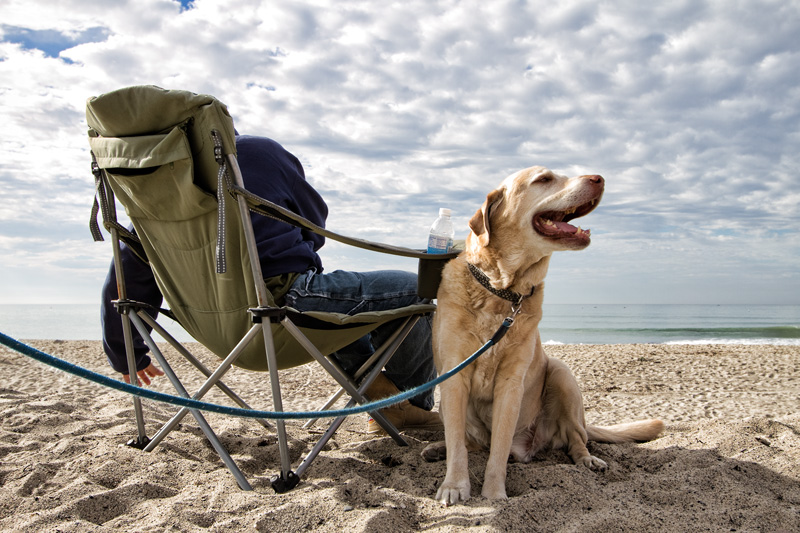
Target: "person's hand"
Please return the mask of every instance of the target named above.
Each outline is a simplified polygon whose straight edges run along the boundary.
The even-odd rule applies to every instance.
[[[140,383],[141,384],[150,385],[151,383],[150,377],[155,378],[155,377],[164,375],[164,372],[152,363],[144,369],[136,372]],[[126,383],[130,383],[130,376],[124,373],[123,378]]]

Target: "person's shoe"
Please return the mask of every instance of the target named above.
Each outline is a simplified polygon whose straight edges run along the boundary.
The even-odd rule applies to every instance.
[[[443,429],[443,424],[439,416],[438,412],[425,410],[413,405],[407,400],[379,411],[399,430],[408,429],[417,429],[438,430]],[[397,388],[382,372],[365,392],[370,399],[374,401],[394,395],[400,392]],[[383,428],[370,416],[367,425],[367,433],[371,434],[384,432]]]

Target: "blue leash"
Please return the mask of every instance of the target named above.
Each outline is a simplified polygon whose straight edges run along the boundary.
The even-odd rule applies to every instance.
[[[0,343],[20,353],[40,362],[101,385],[133,395],[160,402],[193,409],[247,418],[290,419],[334,418],[381,409],[408,399],[433,388],[462,370],[502,338],[513,323],[513,318],[508,317],[503,322],[491,339],[484,344],[481,348],[454,368],[431,381],[415,388],[381,400],[349,408],[324,411],[279,412],[254,410],[220,405],[167,394],[132,385],[119,380],[95,372],[58,358],[25,344],[0,332]]]

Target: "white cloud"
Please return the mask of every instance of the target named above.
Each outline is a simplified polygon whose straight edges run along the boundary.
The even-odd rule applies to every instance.
[[[170,0],[72,2],[10,1],[4,3],[0,60],[1,97],[0,235],[16,239],[13,257],[27,257],[27,269],[64,260],[37,255],[65,240],[92,246],[85,228],[93,189],[83,117],[85,98],[126,85],[152,84],[213,94],[228,104],[240,131],[273,137],[299,156],[311,182],[323,192],[331,207],[330,226],[347,234],[421,247],[438,206],[451,206],[462,237],[469,217],[504,176],[527,165],[542,164],[570,174],[601,173],[608,179],[604,202],[585,224],[593,229],[595,243],[588,251],[555,260],[572,278],[554,270],[547,296],[569,301],[661,301],[668,297],[704,302],[729,301],[732,281],[743,286],[742,301],[784,301],[800,289],[795,263],[800,246],[788,229],[798,226],[800,185],[797,181],[800,97],[798,73],[800,8],[787,2],[671,2],[661,5],[573,1],[545,7],[525,2],[284,2],[196,0],[189,11]],[[384,259],[369,260],[332,245],[323,254],[328,265],[346,268],[349,256],[365,267],[391,264]],[[55,58],[19,36],[24,29],[52,37],[64,47]],[[0,284],[0,301],[18,293]],[[94,258],[95,278],[102,279],[104,267]],[[2,258],[4,268],[19,268],[10,258]],[[588,273],[603,277],[603,284],[593,283]],[[75,293],[65,286],[64,300]]]

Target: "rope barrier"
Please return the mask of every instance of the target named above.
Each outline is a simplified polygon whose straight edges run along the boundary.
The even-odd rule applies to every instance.
[[[220,405],[172,395],[135,386],[90,370],[53,356],[21,342],[0,332],[0,343],[30,358],[73,375],[122,392],[148,399],[191,409],[248,418],[287,419],[336,418],[381,409],[411,398],[436,386],[464,369],[493,345],[497,343],[513,323],[513,317],[505,319],[495,334],[477,351],[454,368],[427,383],[387,398],[353,407],[334,410],[316,411],[281,412],[256,410]]]

